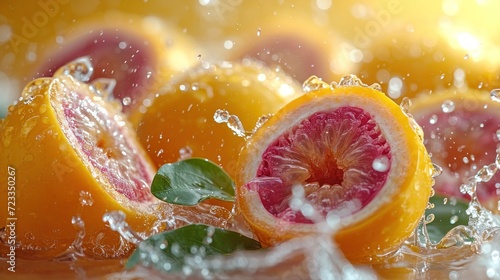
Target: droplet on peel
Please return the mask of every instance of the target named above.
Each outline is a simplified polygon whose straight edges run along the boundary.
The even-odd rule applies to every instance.
[[[92,206],[94,201],[91,194],[89,192],[85,191],[82,190],[80,193],[80,198],[79,198],[81,206]]]
[[[442,167],[434,163],[432,163],[433,168],[431,172],[431,177],[435,178],[436,177],[442,174],[443,170]]]
[[[404,113],[408,114],[410,108],[412,104],[410,98],[406,97],[404,97],[401,102],[400,104],[400,108],[402,109]]]
[[[321,88],[327,88],[331,86],[329,84],[324,82],[321,78],[318,77],[313,75],[314,76],[309,77],[303,84],[302,86],[305,93],[308,93],[312,91],[317,90]]]

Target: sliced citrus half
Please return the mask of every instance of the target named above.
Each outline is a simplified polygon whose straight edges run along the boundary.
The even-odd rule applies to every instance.
[[[4,228],[14,221],[17,247],[16,257],[37,258],[53,257],[67,250],[78,235],[84,234],[81,247],[86,255],[98,257],[118,257],[126,255],[133,246],[123,240],[103,222],[103,216],[106,212],[119,210],[125,213],[130,226],[143,234],[150,232],[156,219],[153,204],[157,201],[150,192],[150,184],[155,173],[154,167],[120,110],[119,104],[105,100],[105,96],[98,94],[98,87],[81,82],[68,75],[60,75],[54,78],[43,78],[35,80],[25,88],[21,100],[10,107],[8,114],[1,124],[0,148],[1,183],[7,186],[7,179],[15,181],[15,191],[7,193],[7,188],[0,189],[0,200],[5,206],[0,209],[0,228]],[[90,71],[85,65],[75,63],[69,68],[85,74]],[[15,203],[7,205],[15,195]]]
[[[227,57],[239,59],[249,57],[257,59],[263,62],[269,67],[273,68],[278,66],[295,79],[302,82],[312,75],[336,79],[341,78],[343,73],[349,73],[354,70],[354,65],[344,53],[342,47],[334,48],[330,46],[342,46],[342,37],[331,29],[328,36],[323,36],[327,31],[314,23],[312,19],[303,16],[303,10],[296,11],[283,5],[280,9],[286,9],[287,12],[278,16],[268,16],[251,25],[257,25],[254,30],[247,26],[238,39],[237,43],[228,52]]]
[[[117,81],[113,93],[114,97],[121,101],[125,112],[136,106],[142,104],[142,99],[149,93],[158,89],[175,73],[183,71],[198,63],[199,48],[194,41],[172,25],[156,17],[140,17],[133,15],[115,12],[111,12],[96,20],[84,20],[80,23],[58,33],[58,38],[49,38],[51,44],[47,44],[46,51],[40,52],[41,62],[36,66],[35,77],[50,77],[60,67],[80,57],[88,56],[93,64],[94,70],[93,78],[111,78]]]
[[[483,166],[495,163],[496,151],[499,144],[500,126],[500,103],[493,101],[487,91],[469,90],[462,92],[454,89],[434,94],[422,96],[414,99],[413,105],[410,109],[416,120],[421,126],[425,133],[425,145],[432,157],[433,162],[439,165],[443,170],[442,174],[436,178],[435,190],[439,193],[460,198],[470,199],[469,195],[460,192],[460,185],[467,182],[469,178],[475,176]],[[490,209],[498,212],[498,202],[499,198],[498,185],[500,175],[496,174],[488,182],[480,183],[476,190],[479,200]]]
[[[224,125],[219,124],[214,121],[214,115],[217,110],[221,109],[238,116],[244,127],[253,127],[260,117],[273,112],[298,95],[301,87],[294,80],[280,71],[276,72],[260,64],[247,59],[240,63],[224,62],[217,64],[204,63],[174,78],[158,93],[151,94],[147,99],[147,106],[140,106],[131,118],[136,128],[139,139],[150,155],[157,167],[170,162],[174,162],[185,156],[189,156],[206,158],[222,166],[232,176],[236,175],[235,168],[238,154],[244,143],[243,138],[237,137]]]
[[[433,167],[418,132],[418,127],[403,111],[400,107],[378,90],[365,86],[356,78],[348,76],[338,85],[330,87],[326,82],[305,83],[305,89],[314,89],[291,102],[274,114],[248,141],[240,154],[237,177],[237,205],[250,227],[263,245],[268,246],[299,236],[318,233],[327,225],[337,228],[332,236],[350,261],[364,261],[393,251],[409,237],[425,210],[431,191]]]

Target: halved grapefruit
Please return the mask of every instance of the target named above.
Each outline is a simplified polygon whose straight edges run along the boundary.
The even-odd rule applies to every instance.
[[[85,255],[97,257],[120,257],[126,255],[133,246],[123,240],[103,222],[103,216],[106,212],[120,210],[126,214],[128,224],[144,235],[148,235],[157,219],[153,207],[157,201],[150,192],[150,184],[155,173],[154,167],[129,125],[118,103],[107,101],[98,85],[90,85],[79,81],[63,72],[79,71],[82,78],[92,72],[84,63],[73,63],[70,67],[59,71],[57,77],[36,79],[26,87],[19,102],[9,108],[9,113],[1,124],[0,142],[3,146],[0,150],[0,183],[7,187],[7,180],[15,181],[14,204],[8,204],[13,195],[4,188],[0,189],[0,200],[5,206],[0,209],[0,228],[9,235],[12,229],[4,229],[14,221],[17,250],[16,256],[26,258],[44,258],[57,256],[69,248],[83,225],[84,231],[82,248]],[[1,246],[3,253],[6,247]]]
[[[117,81],[113,96],[121,101],[123,110],[127,112],[134,107],[142,104],[142,99],[149,93],[158,89],[175,73],[184,71],[197,63],[200,49],[192,39],[170,24],[157,17],[140,17],[133,15],[115,12],[110,12],[98,19],[85,20],[78,24],[62,31],[57,34],[57,38],[49,38],[51,44],[46,44],[46,51],[40,52],[41,62],[35,68],[34,77],[50,77],[60,67],[80,57],[88,56],[93,64],[94,70],[93,78],[111,78]]]
[[[265,247],[299,236],[318,233],[329,226],[336,229],[332,236],[350,261],[364,261],[392,252],[410,235],[425,211],[431,191],[433,167],[423,144],[418,126],[400,107],[378,90],[364,85],[355,77],[348,76],[338,85],[330,86],[313,78],[317,82],[304,84],[311,91],[284,106],[259,128],[246,144],[239,157],[237,177],[237,207],[255,234]]]

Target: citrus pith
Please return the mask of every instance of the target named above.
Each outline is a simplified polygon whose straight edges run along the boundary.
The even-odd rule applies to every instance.
[[[5,228],[15,217],[16,256],[24,258],[48,258],[57,256],[67,250],[79,233],[84,233],[81,248],[86,255],[96,257],[120,257],[129,253],[133,246],[123,240],[118,233],[112,231],[103,221],[103,215],[108,212],[119,210],[126,214],[128,223],[136,230],[146,235],[151,231],[156,219],[153,209],[155,200],[149,189],[155,170],[146,153],[137,141],[136,137],[117,104],[106,101],[104,97],[91,90],[90,86],[66,75],[53,78],[36,79],[26,87],[21,100],[9,108],[9,113],[1,125],[0,142],[3,146],[0,150],[1,183],[7,185],[7,178],[15,180],[15,205],[10,209],[3,207],[0,211],[0,228]],[[6,205],[12,195],[4,187],[0,192],[0,200]],[[15,170],[15,175],[8,175],[6,170]],[[79,232],[83,226],[85,232]],[[7,247],[2,247],[2,253]]]
[[[263,245],[268,246],[299,236],[321,232],[318,226],[329,224],[337,229],[333,236],[347,258],[353,261],[364,261],[391,252],[409,237],[425,210],[431,191],[432,180],[431,175],[433,168],[418,132],[414,131],[414,124],[400,107],[379,91],[359,84],[358,80],[351,78],[333,88],[324,83],[316,84],[319,88],[307,93],[286,105],[271,117],[247,142],[240,155],[238,163],[237,190],[237,206],[251,228]],[[297,186],[303,186],[304,201],[296,201]],[[311,211],[311,205],[316,214],[306,217]]]

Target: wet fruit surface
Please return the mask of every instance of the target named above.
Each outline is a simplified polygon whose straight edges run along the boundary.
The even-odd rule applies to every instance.
[[[271,117],[248,141],[239,158],[237,182],[237,206],[260,241],[267,246],[279,243],[294,237],[310,234],[332,227],[338,230],[332,236],[350,261],[360,261],[390,252],[396,248],[409,236],[424,212],[431,190],[431,179],[432,167],[416,126],[405,114],[402,109],[380,92],[371,88],[362,86],[357,78],[349,77],[341,82],[341,86],[332,86],[318,81],[304,84],[307,93],[288,104]],[[371,236],[367,232],[378,233]]]
[[[128,254],[133,245],[124,241],[103,222],[103,214],[118,209],[127,215],[127,222],[145,235],[151,231],[157,218],[152,213],[155,200],[148,189],[154,174],[154,168],[125,118],[120,112],[121,107],[113,102],[105,101],[104,92],[91,91],[88,84],[77,81],[70,76],[57,74],[57,78],[47,78],[35,80],[25,88],[22,99],[10,108],[8,115],[2,124],[1,142],[4,148],[0,149],[2,172],[1,181],[6,184],[7,177],[4,173],[8,166],[16,171],[16,202],[14,214],[7,212],[7,207],[0,209],[1,228],[6,225],[8,217],[15,216],[16,220],[17,256],[25,258],[50,258],[61,254],[73,246],[73,250],[82,250],[87,256],[102,257],[119,257]],[[0,199],[7,205],[7,188],[0,192]]]
[[[495,162],[496,152],[499,141],[497,134],[500,128],[500,104],[491,100],[488,92],[473,90],[469,90],[462,93],[450,90],[445,92],[441,92],[422,98],[415,99],[411,110],[417,121],[423,127],[425,138],[425,144],[432,157],[433,162],[443,167],[443,174],[435,178],[436,182],[435,188],[437,192],[451,196],[461,197],[469,199],[469,195],[460,193],[460,185],[464,183],[484,166]],[[479,184],[477,191],[478,198],[491,209],[495,210],[498,206],[497,182],[500,178],[497,173],[489,182]]]
[[[181,75],[172,80],[160,93],[148,97],[148,106],[139,107],[132,118],[137,130],[140,141],[147,150],[157,167],[169,162],[174,162],[183,157],[199,157],[206,158],[222,166],[231,176],[235,176],[235,167],[238,153],[244,143],[243,138],[236,136],[225,124],[219,124],[214,121],[214,114],[220,109],[238,116],[244,128],[251,130],[260,117],[274,112],[281,106],[298,95],[300,88],[291,78],[280,72],[276,72],[249,60],[244,60],[243,63],[204,64]]]

